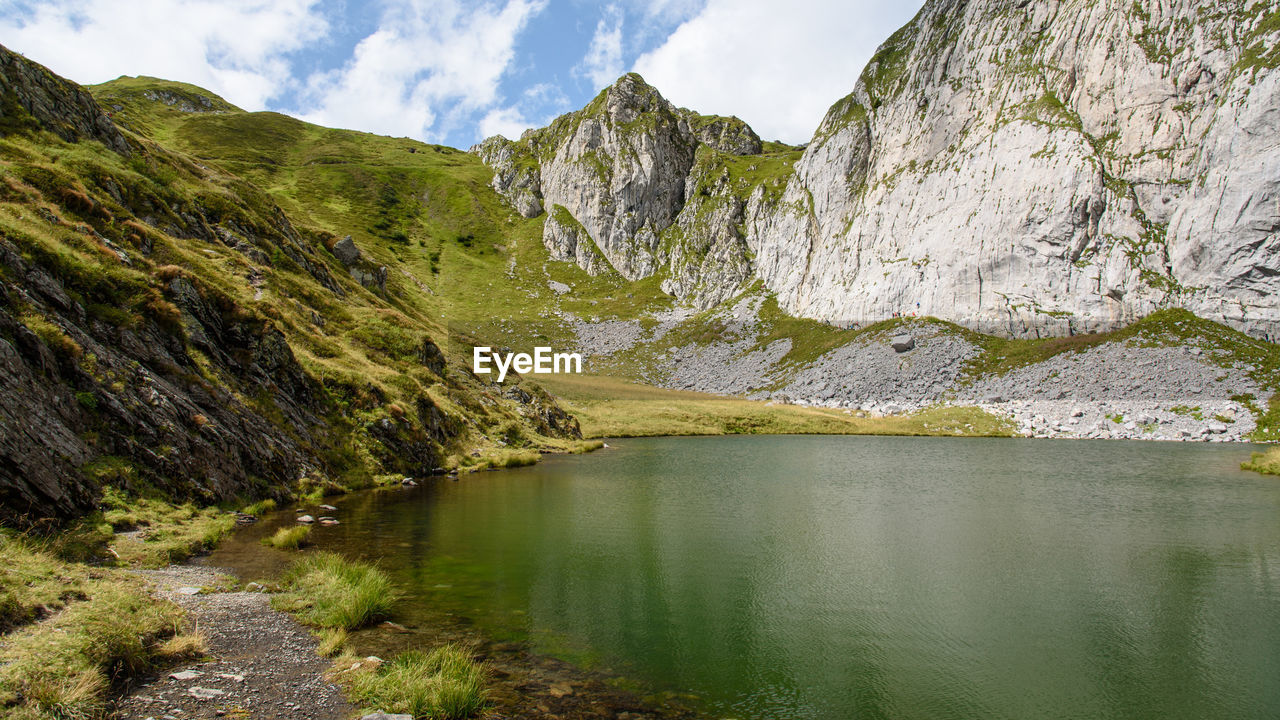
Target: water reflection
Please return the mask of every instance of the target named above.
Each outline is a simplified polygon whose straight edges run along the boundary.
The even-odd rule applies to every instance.
[[[541,650],[632,676],[652,688],[695,694],[706,709],[724,716],[794,718],[1129,718],[1280,717],[1280,595],[1273,573],[1280,550],[1280,481],[1237,471],[1249,448],[1149,443],[797,437],[619,440],[612,451],[549,461],[537,467],[432,484],[409,493],[365,494],[340,503],[345,524],[316,533],[323,545],[381,562],[416,599],[404,612],[410,623],[442,612],[474,621],[496,636],[528,640]]]

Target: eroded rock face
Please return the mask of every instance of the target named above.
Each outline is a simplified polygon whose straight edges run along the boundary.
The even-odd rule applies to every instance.
[[[562,206],[587,231],[611,266],[631,281],[652,275],[662,263],[657,253],[659,234],[673,223],[683,203],[685,179],[692,164],[695,141],[682,117],[671,104],[635,75],[624,76],[581,113],[560,118],[542,135],[534,138],[535,147],[550,156],[541,163],[541,192],[546,206]],[[544,235],[544,240],[549,246],[559,237]]]
[[[1181,307],[1269,339],[1280,337],[1280,145],[1280,42],[1276,1],[1063,2],[1059,0],[933,0],[880,48],[850,94],[831,108],[780,194],[757,182],[727,182],[718,172],[736,168],[728,159],[760,152],[758,139],[747,129],[673,109],[636,76],[626,76],[585,109],[481,156],[496,167],[495,186],[525,211],[534,196],[563,206],[587,230],[611,265],[629,279],[668,269],[664,290],[703,308],[733,295],[753,275],[762,279],[788,312],[841,324],[870,322],[898,315],[933,315],[988,332],[1017,336],[1061,335],[1117,328],[1162,307]],[[553,229],[545,237],[558,256],[569,258],[564,234]],[[701,154],[712,150],[724,156],[705,164]]]
[[[1280,318],[1274,283],[1280,268],[1280,106],[1274,32],[1262,23],[1276,12],[1275,2],[1068,3],[1052,1],[933,2],[880,48],[850,96],[833,106],[810,144],[768,229],[747,238],[756,254],[756,271],[789,312],[839,323],[868,321],[911,312],[954,320],[984,331],[1013,335],[1057,335],[1117,327],[1165,306],[1178,306],[1274,339]]]
[[[44,67],[28,61],[0,45],[0,99],[0,131],[32,123],[59,136],[68,143],[86,139],[99,141],[112,150],[123,155],[130,154],[129,145],[121,133],[88,93],[77,85],[54,74]]]
[[[744,222],[745,199],[720,192],[712,215],[695,211],[709,202],[690,203],[690,185],[702,186],[710,165],[724,169],[713,160],[699,161],[708,155],[741,156],[761,153],[762,144],[751,128],[737,118],[705,117],[672,105],[636,74],[624,75],[583,110],[560,117],[550,127],[525,133],[519,142],[493,137],[471,149],[495,170],[493,185],[524,218],[547,212],[543,241],[555,259],[574,262],[594,275],[612,270],[633,281],[668,269],[667,291],[705,307],[735,294],[750,275],[745,244],[736,228]]]
[[[226,389],[203,379],[180,333],[148,318],[131,327],[117,327],[89,316],[43,268],[24,261],[16,248],[0,239],[0,261],[9,280],[0,282],[0,439],[0,524],[25,527],[41,519],[72,517],[94,508],[105,480],[128,492],[130,481],[161,489],[176,498],[216,503],[263,490],[267,485],[286,486],[297,478],[300,468],[319,464],[303,447],[318,424],[314,385],[298,365],[283,335],[274,326],[242,316],[225,298],[209,295],[185,277],[173,278],[166,295],[182,312],[188,342],[207,357],[212,371],[222,374],[240,394],[258,397],[280,414],[294,431],[292,437]],[[17,319],[17,303],[47,319],[47,337],[39,337]],[[138,475],[112,476],[103,458],[126,459]]]

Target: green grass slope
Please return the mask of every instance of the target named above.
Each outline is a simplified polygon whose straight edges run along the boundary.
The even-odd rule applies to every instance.
[[[474,320],[501,303],[484,278],[504,274],[509,216],[486,187],[487,171],[469,156],[456,150],[317,127],[271,113],[245,113],[198,87],[147,78],[124,78],[93,89],[96,106],[77,86],[3,49],[4,132],[0,140],[0,337],[22,362],[20,379],[49,397],[6,398],[5,417],[44,413],[57,430],[56,447],[27,433],[4,451],[22,459],[17,473],[0,479],[7,522],[28,523],[49,511],[72,513],[92,507],[101,481],[89,469],[104,458],[130,469],[131,489],[212,501],[369,482],[386,473],[420,474],[438,466],[475,466],[519,448],[553,450],[574,448],[575,423],[540,389],[490,385],[465,371],[465,353],[450,349],[452,301],[431,286],[459,287],[446,279],[452,266],[472,275],[474,283],[458,294]],[[365,256],[361,269],[388,268],[385,289],[356,277],[330,250],[346,234],[354,236]],[[42,467],[37,455],[55,456]]]

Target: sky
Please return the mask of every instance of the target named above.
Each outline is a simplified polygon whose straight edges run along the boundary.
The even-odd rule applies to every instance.
[[[806,143],[829,106],[849,92],[877,46],[918,11],[920,0],[523,0],[43,0],[0,0],[0,43],[83,85],[127,75],[148,75],[196,84],[247,110],[274,110],[320,124],[465,148],[495,133],[515,139],[527,128],[545,126],[554,116],[580,108],[625,72],[636,71],[673,103],[701,113],[740,116],[765,140]]]

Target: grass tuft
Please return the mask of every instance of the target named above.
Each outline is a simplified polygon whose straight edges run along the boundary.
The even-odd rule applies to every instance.
[[[279,528],[272,536],[261,539],[262,544],[282,550],[297,550],[305,544],[312,528],[306,525],[297,526]]]
[[[340,628],[326,628],[318,631],[317,636],[319,640],[317,651],[318,654],[324,657],[335,657],[345,648],[348,638],[348,634],[347,630]]]
[[[1265,452],[1257,453],[1253,453],[1250,460],[1246,461],[1241,464],[1242,469],[1260,473],[1280,476],[1280,446],[1268,448]]]
[[[365,564],[349,561],[334,553],[324,552],[307,556],[294,563],[283,576],[282,583],[286,592],[273,599],[273,606],[296,614],[304,623],[323,628],[355,629],[387,616],[396,594],[389,577],[379,569]]]
[[[9,630],[0,649],[0,716],[26,718],[99,718],[106,710],[108,693],[134,676],[177,659],[196,656],[205,651],[201,636],[184,633],[180,607],[151,597],[140,580],[114,572],[66,563],[21,539],[0,536],[0,559],[7,571],[0,575],[0,606],[5,607],[4,624]]]
[[[276,509],[278,503],[273,499],[267,498],[245,507],[241,512],[247,515],[251,515],[255,517],[260,517],[266,513]]]
[[[429,652],[407,651],[381,667],[354,675],[350,681],[351,694],[356,701],[385,712],[410,714],[415,719],[455,720],[474,716],[484,708],[487,695],[485,687],[486,675],[483,666],[472,660],[467,652],[455,645],[447,645]]]

